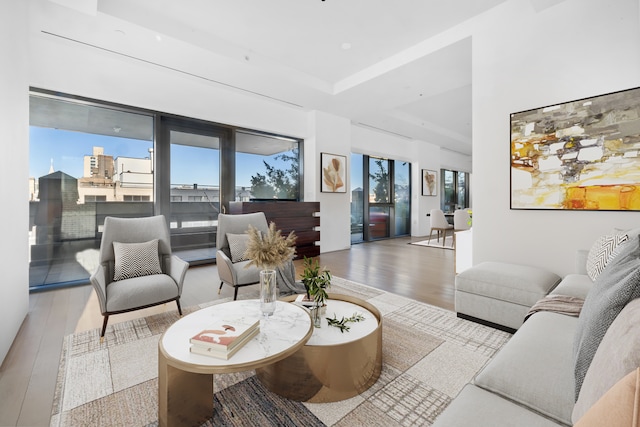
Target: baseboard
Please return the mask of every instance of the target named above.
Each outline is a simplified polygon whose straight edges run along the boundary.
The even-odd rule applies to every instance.
[[[458,312],[456,313],[457,317],[462,319],[467,320],[487,326],[513,334],[517,331],[515,329],[502,325],[496,323],[481,319]]]

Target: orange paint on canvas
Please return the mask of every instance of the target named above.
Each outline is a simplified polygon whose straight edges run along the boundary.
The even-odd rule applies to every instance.
[[[634,185],[624,184],[626,185],[604,185],[572,187],[567,188],[564,204],[565,209],[609,210],[640,210],[640,184]]]

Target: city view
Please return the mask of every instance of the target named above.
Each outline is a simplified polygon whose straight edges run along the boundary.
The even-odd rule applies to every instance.
[[[128,217],[153,215],[159,176],[169,175],[169,216],[173,250],[189,262],[215,258],[215,233],[220,204],[220,189],[221,165],[219,139],[172,131],[169,167],[154,171],[157,160],[151,131],[138,132],[114,127],[110,135],[56,127],[30,126],[30,169],[29,190],[30,212],[29,240],[30,246],[30,288],[61,283],[85,282],[96,267],[101,228],[105,217],[110,215]],[[247,201],[257,198],[276,198],[282,194],[298,197],[297,142],[271,144],[278,150],[250,152],[258,137],[248,135],[237,138],[237,145],[247,152],[235,152],[235,201]],[[144,138],[128,138],[132,134],[143,134]],[[37,113],[34,120],[39,125]]]

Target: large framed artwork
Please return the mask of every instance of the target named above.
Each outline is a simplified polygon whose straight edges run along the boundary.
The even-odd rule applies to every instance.
[[[321,153],[321,192],[338,193],[346,193],[346,156],[330,154],[328,153]]]
[[[422,169],[422,196],[437,196],[437,172],[432,170]]]
[[[607,211],[640,211],[640,88],[626,90],[511,114],[510,118],[511,152],[510,182],[511,186],[511,209],[543,209]]]

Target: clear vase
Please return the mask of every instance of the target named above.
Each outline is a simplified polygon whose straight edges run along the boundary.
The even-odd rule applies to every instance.
[[[320,306],[315,306],[312,310],[311,314],[315,329],[316,328],[321,328],[322,324],[321,319],[322,321],[322,307]]]
[[[271,316],[275,312],[277,296],[276,270],[262,270],[260,273],[260,303],[262,314],[265,316]]]

